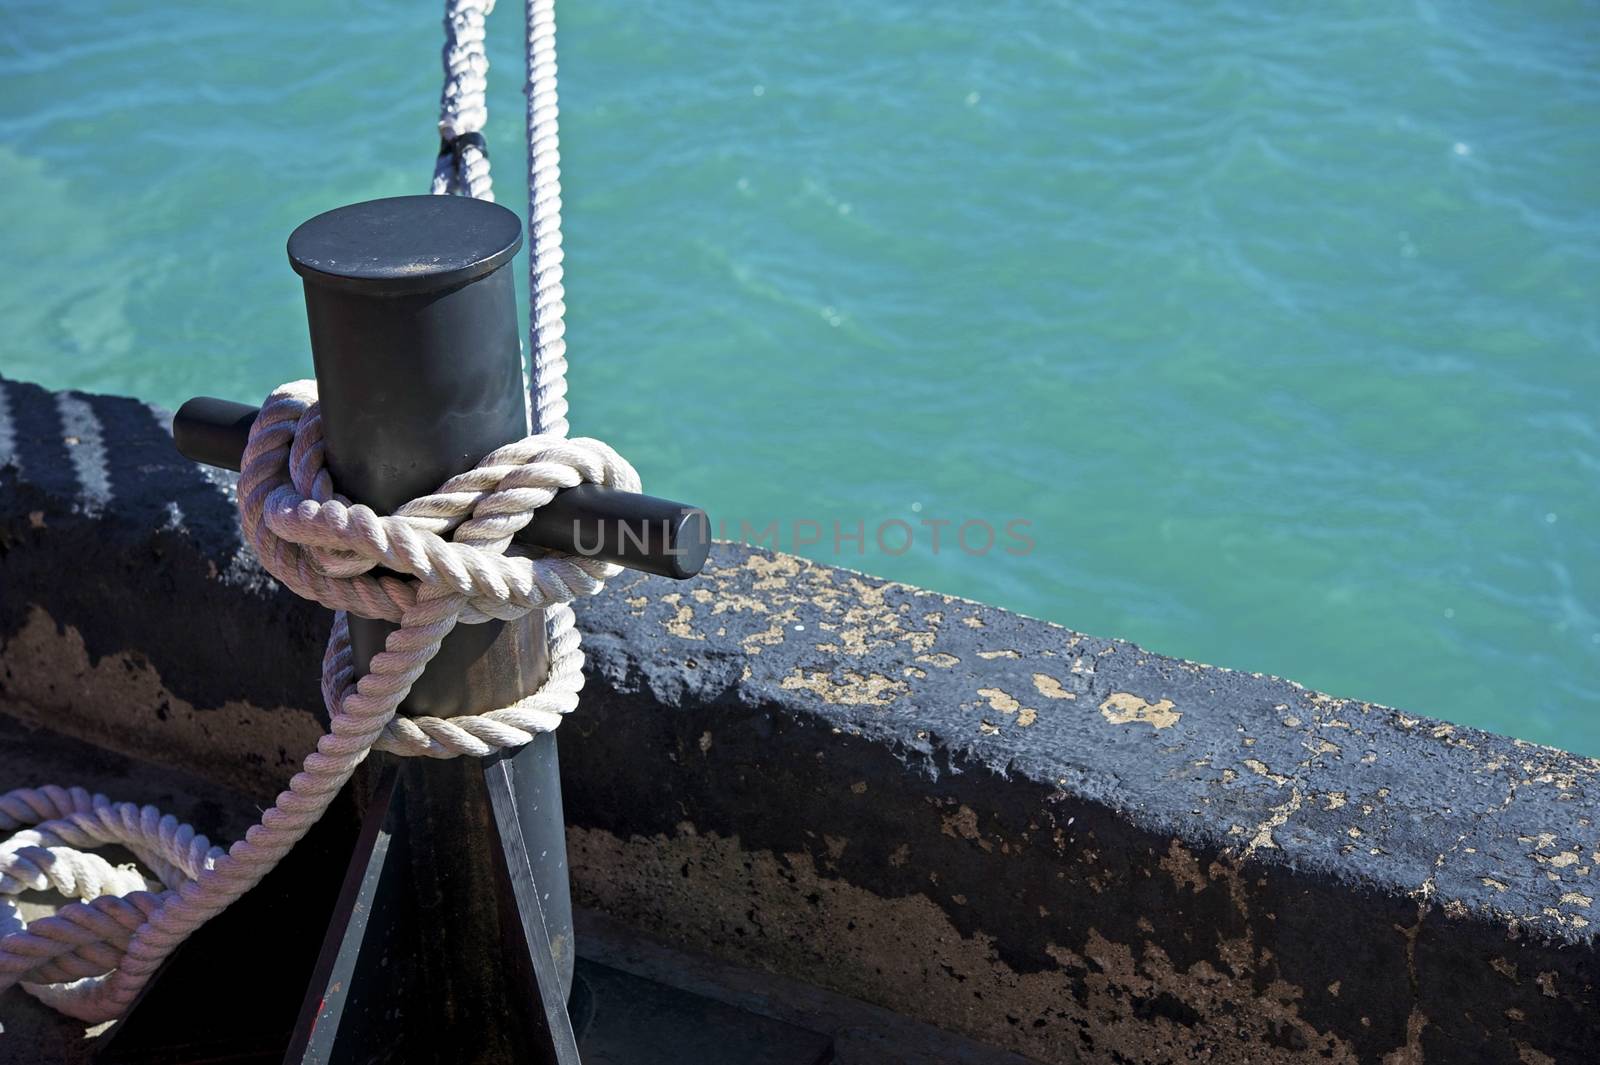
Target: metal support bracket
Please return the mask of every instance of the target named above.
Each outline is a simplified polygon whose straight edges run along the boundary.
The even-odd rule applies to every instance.
[[[283,1063],[287,1065],[364,1065],[379,1062],[517,1061],[549,1065],[578,1065],[577,1043],[562,989],[566,986],[554,959],[520,818],[514,770],[526,751],[485,761],[435,766],[391,763],[382,772]],[[450,868],[455,856],[424,845],[414,827],[416,806],[448,799],[451,791],[458,800],[480,792],[472,807],[491,811],[489,830],[495,840],[490,870]],[[480,887],[486,878],[494,884],[494,905],[452,893]],[[439,920],[440,906],[474,911],[470,916]],[[435,883],[439,891],[422,898],[412,889],[419,882]]]

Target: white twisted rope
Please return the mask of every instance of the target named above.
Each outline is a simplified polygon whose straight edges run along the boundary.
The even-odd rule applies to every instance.
[[[489,64],[485,47],[486,19],[493,9],[495,0],[447,0],[444,23],[446,39],[442,55],[445,79],[441,95],[440,136],[445,149],[436,160],[432,186],[433,194],[464,195],[493,202],[489,159],[480,142],[466,135],[481,134],[487,120],[487,75]]]
[[[526,101],[527,105],[529,286],[530,420],[534,432],[564,437],[569,433],[566,374],[565,303],[562,236],[555,0],[526,0]],[[558,604],[546,612],[547,639],[554,647],[558,631],[576,626],[570,605]]]
[[[566,375],[561,199],[556,47],[555,0],[527,0],[527,109],[529,176],[528,238],[530,246],[530,347],[532,355],[533,431],[563,437],[569,433]]]
[[[583,679],[579,635],[569,620],[552,632],[550,676],[538,691],[507,708],[451,719],[396,717],[396,709],[456,623],[516,618],[593,593],[621,569],[591,559],[553,555],[533,559],[511,549],[512,538],[559,489],[587,481],[637,492],[640,480],[628,463],[600,441],[534,435],[490,453],[474,468],[385,517],[337,496],[327,471],[314,382],[296,382],[272,393],[252,427],[238,486],[242,528],[268,570],[291,590],[338,610],[323,662],[322,686],[330,728],[260,822],[224,852],[169,815],[74,789],[20,789],[0,796],[0,829],[19,829],[0,848],[0,953],[0,990],[17,983],[63,1013],[93,1023],[118,1016],[182,939],[258,883],[308,831],[371,750],[439,758],[492,753],[553,729],[575,707]],[[399,622],[365,675],[355,682],[346,612]],[[77,901],[25,926],[9,896],[47,887]],[[153,871],[160,885],[78,849],[109,843],[123,844]],[[405,576],[371,576],[377,566]]]

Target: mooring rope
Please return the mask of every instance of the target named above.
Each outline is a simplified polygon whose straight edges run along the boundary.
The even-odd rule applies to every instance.
[[[526,0],[526,123],[527,127],[529,279],[530,414],[533,432],[564,437],[569,433],[566,373],[565,302],[562,236],[555,0]],[[561,632],[576,626],[572,608],[563,602],[546,611],[547,640],[553,648]]]
[[[118,1017],[181,941],[259,882],[311,828],[371,750],[438,758],[488,755],[553,729],[575,707],[583,680],[580,641],[569,602],[598,591],[621,568],[584,557],[508,553],[512,538],[559,489],[588,482],[637,492],[641,484],[632,466],[599,440],[567,439],[554,0],[527,0],[530,285],[533,425],[537,433],[490,453],[477,466],[386,516],[338,496],[327,469],[314,381],[288,384],[268,397],[250,432],[239,482],[240,525],[267,570],[288,588],[337,611],[321,669],[330,727],[259,823],[225,851],[170,814],[73,788],[24,788],[0,795],[0,829],[14,833],[0,845],[0,991],[16,983],[68,1016],[94,1023]],[[550,673],[538,690],[509,707],[450,719],[397,717],[397,709],[455,624],[517,619],[544,609],[550,648]],[[487,111],[484,21],[494,0],[448,0],[440,131],[445,147],[436,166],[433,191],[492,199],[488,160],[480,138]],[[364,676],[355,681],[347,614],[398,622]],[[25,924],[11,897],[29,890],[51,890],[71,900],[55,913]],[[123,845],[155,875],[113,865],[86,848]]]
[[[489,64],[485,47],[487,16],[492,12],[495,0],[447,0],[444,24],[446,38],[442,56],[445,75],[439,124],[441,151],[436,160],[432,186],[432,193],[459,195],[494,201],[489,160],[481,135],[487,121],[487,76]]]
[[[569,432],[566,376],[563,265],[556,45],[555,0],[527,0],[527,21],[527,127],[529,180],[528,237],[530,248],[529,292],[534,432],[565,437]]]
[[[569,433],[566,375],[563,266],[555,0],[527,0],[525,8],[526,42],[526,134],[528,167],[529,323],[525,385],[532,432],[565,438]],[[487,121],[487,55],[484,48],[486,16],[493,11],[494,0],[447,0],[440,128],[442,145],[456,147],[439,156],[433,183],[433,193],[463,195],[494,201],[488,159],[480,134]],[[552,648],[576,623],[570,607],[556,603],[546,613],[547,640]]]
[[[22,829],[0,846],[0,897],[45,887],[79,900],[0,939],[0,989],[17,982],[62,1012],[92,1023],[119,1015],[172,950],[192,932],[259,882],[308,831],[371,750],[438,758],[490,754],[554,729],[576,705],[583,680],[579,635],[569,621],[552,635],[549,676],[536,692],[503,709],[447,719],[397,717],[396,710],[456,623],[515,619],[598,591],[621,567],[591,559],[553,554],[534,558],[507,551],[515,535],[559,489],[587,482],[636,492],[641,484],[631,465],[600,441],[535,435],[497,449],[469,470],[387,516],[340,498],[323,463],[322,429],[314,382],[296,382],[271,394],[251,429],[239,483],[240,524],[266,569],[289,589],[337,610],[321,674],[330,728],[259,823],[224,853],[174,817],[76,789],[22,789],[0,796],[0,829]],[[354,680],[346,611],[400,623],[362,678]],[[154,872],[163,890],[78,848],[113,843],[125,845]],[[15,905],[5,902],[5,922],[20,925]]]

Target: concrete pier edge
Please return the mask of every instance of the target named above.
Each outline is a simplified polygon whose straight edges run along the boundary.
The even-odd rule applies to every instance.
[[[649,937],[852,996],[1045,1062],[1590,1061],[1600,1040],[1600,761],[1309,689],[1285,680],[1181,661],[989,607],[770,552],[719,544],[705,576],[686,584],[629,574],[578,609],[590,662],[583,707],[561,730],[575,900]],[[133,399],[63,392],[0,378],[0,714],[141,761],[211,778],[263,802],[280,788],[321,730],[317,670],[330,615],[278,588],[240,545],[230,476],[188,463],[173,452],[165,415]]]

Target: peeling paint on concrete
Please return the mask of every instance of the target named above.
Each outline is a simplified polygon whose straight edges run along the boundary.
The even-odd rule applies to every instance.
[[[1073,700],[1077,699],[1077,693],[1068,690],[1054,677],[1044,673],[1034,673],[1031,678],[1038,693],[1048,699],[1065,700]]]
[[[867,705],[886,706],[908,690],[904,683],[878,674],[864,675],[852,670],[843,670],[836,681],[828,671],[798,669],[782,680],[781,687],[785,690],[806,690],[816,693],[830,702],[842,705]]]
[[[1100,705],[1101,714],[1112,724],[1126,724],[1137,722],[1149,724],[1156,729],[1164,729],[1174,726],[1183,715],[1173,709],[1174,705],[1171,700],[1163,699],[1151,703],[1136,695],[1126,692],[1112,692]]]

